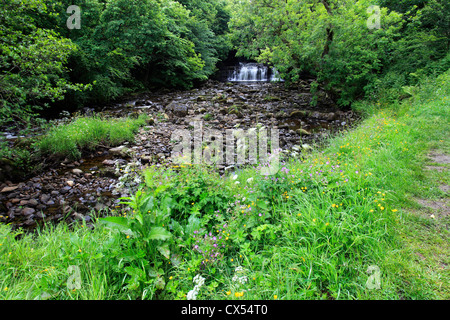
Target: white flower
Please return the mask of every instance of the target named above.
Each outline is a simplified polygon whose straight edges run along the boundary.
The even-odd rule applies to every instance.
[[[232,175],[232,180],[236,180],[238,177],[238,175],[234,175],[233,177]]]
[[[186,298],[188,299],[186,300],[196,300],[198,293],[198,288],[199,290],[198,286],[195,286],[193,290],[189,291]]]
[[[244,277],[241,277],[238,279],[239,283],[244,284],[248,281],[248,278],[246,276],[242,276]]]
[[[205,280],[205,278],[204,278],[198,274],[194,277],[193,282],[196,283],[199,288],[204,284]]]
[[[253,182],[253,177],[252,177],[248,179],[247,178],[247,183],[249,183]]]
[[[240,182],[238,181],[236,181],[235,184],[240,184]]]
[[[245,270],[242,266],[238,266],[235,268],[235,272],[244,272]]]
[[[194,277],[193,282],[196,284],[192,290],[188,292],[187,297],[186,295],[187,300],[196,300],[198,294],[200,289],[203,285],[205,281],[205,278],[204,278],[198,274]]]

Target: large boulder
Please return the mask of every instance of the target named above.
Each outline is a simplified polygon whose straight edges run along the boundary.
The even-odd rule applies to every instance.
[[[184,117],[188,115],[188,110],[187,106],[179,104],[175,102],[171,102],[166,108],[166,111],[171,111],[175,116],[180,117]]]

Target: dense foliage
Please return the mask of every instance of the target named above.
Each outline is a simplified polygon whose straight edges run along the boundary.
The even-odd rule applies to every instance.
[[[258,61],[274,65],[288,82],[294,82],[305,74],[313,75],[330,90],[334,91],[339,98],[342,105],[348,105],[357,98],[388,93],[388,96],[401,93],[403,86],[416,84],[420,77],[434,73],[442,73],[450,67],[448,54],[450,39],[450,5],[448,1],[440,0],[396,1],[385,0],[381,1],[313,0],[304,1],[286,0],[256,0],[236,2],[232,21],[233,39],[239,54]]]
[[[74,107],[94,103],[103,103],[128,93],[155,87],[171,87],[188,88],[209,78],[216,70],[216,63],[227,58],[233,44],[239,55],[275,66],[287,83],[294,83],[306,74],[317,79],[313,92],[320,84],[335,94],[341,105],[348,105],[358,98],[394,98],[405,94],[404,87],[417,84],[424,76],[443,73],[450,65],[449,51],[450,43],[450,3],[443,0],[379,1],[317,0],[299,1],[291,0],[257,1],[216,0],[205,1],[195,0],[67,0],[51,1],[50,0],[1,1],[0,82],[1,116],[3,120],[24,119],[31,111],[63,98],[64,105]],[[73,12],[67,9],[73,4],[80,8],[80,28],[69,28]]]
[[[31,1],[12,0],[0,3],[1,17],[0,40],[0,77],[1,111],[3,119],[23,117],[23,111],[31,111],[57,99],[66,99],[65,104],[80,106],[89,103],[101,103],[115,98],[129,92],[156,86],[190,88],[196,82],[205,80],[214,72],[217,61],[227,55],[230,46],[227,37],[229,15],[225,2],[220,0],[207,1],[137,0],[109,0],[49,1],[45,0]],[[72,29],[68,27],[73,12],[67,11],[70,5],[79,5],[81,27]]]

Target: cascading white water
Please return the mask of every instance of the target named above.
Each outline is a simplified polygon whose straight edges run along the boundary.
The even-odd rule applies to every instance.
[[[268,81],[268,67],[260,64],[252,63],[240,63],[239,66],[235,67],[232,73],[228,76],[228,81],[245,82]]]
[[[241,63],[237,66],[233,68],[230,72],[228,76],[228,81],[235,82],[258,82],[279,81],[283,81],[279,76],[278,71],[274,68],[269,70],[269,68],[263,64],[251,63]],[[270,79],[268,78],[270,73]]]

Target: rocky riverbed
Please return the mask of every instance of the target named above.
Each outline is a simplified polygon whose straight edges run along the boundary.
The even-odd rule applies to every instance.
[[[74,162],[66,160],[25,181],[14,183],[10,181],[0,182],[0,221],[11,223],[16,227],[33,227],[45,221],[78,220],[85,220],[89,226],[94,215],[101,215],[104,208],[119,207],[119,197],[130,195],[130,190],[124,182],[124,173],[130,181],[130,173],[149,165],[164,165],[172,163],[171,154],[174,143],[171,139],[172,133],[178,129],[192,130],[196,121],[201,121],[204,129],[213,129],[221,131],[224,136],[227,129],[251,129],[259,125],[280,130],[280,146],[284,152],[296,156],[313,144],[354,123],[359,118],[351,111],[340,111],[325,91],[320,90],[317,107],[311,107],[310,81],[299,82],[294,88],[288,89],[281,83],[224,83],[211,81],[199,88],[187,91],[164,91],[140,94],[127,101],[117,102],[96,110],[84,109],[89,115],[93,111],[112,117],[135,116],[145,112],[150,116],[147,125],[140,130],[134,141],[112,149],[100,148],[92,154]],[[235,169],[232,165],[222,164],[217,167],[222,172]]]

